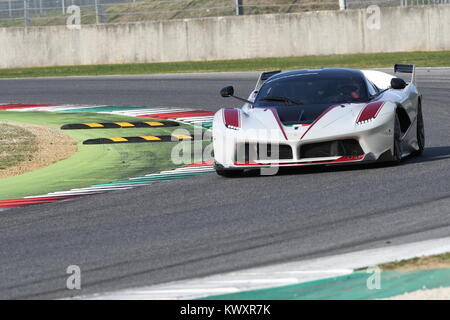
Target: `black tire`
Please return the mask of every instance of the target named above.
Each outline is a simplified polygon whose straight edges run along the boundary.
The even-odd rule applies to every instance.
[[[217,169],[216,167],[216,173],[220,176],[229,178],[234,177],[238,177],[242,176],[242,175],[244,171],[242,170],[229,170]]]
[[[417,139],[419,148],[420,149],[416,151],[415,150],[414,155],[418,156],[422,155],[423,152],[425,148],[425,133],[423,116],[421,104],[419,103],[418,107],[417,122]]]
[[[394,134],[394,142],[393,149],[394,147],[393,154],[393,164],[398,164],[401,162],[402,158],[401,134],[401,130],[400,121],[398,115],[396,113],[395,117]]]
[[[244,172],[244,170],[236,169],[225,169],[224,166],[215,162],[214,164],[214,168],[216,172],[219,176],[226,177],[237,177],[241,176]]]

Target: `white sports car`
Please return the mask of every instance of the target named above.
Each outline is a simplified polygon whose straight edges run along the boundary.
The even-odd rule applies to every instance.
[[[232,86],[223,88],[220,93],[224,97],[233,97],[246,103],[241,109],[221,109],[215,115],[213,125],[213,134],[215,169],[219,175],[230,176],[242,173],[245,169],[299,166],[348,164],[367,163],[376,161],[398,163],[406,156],[421,154],[424,149],[425,137],[421,103],[422,97],[415,85],[415,65],[396,65],[393,71],[412,74],[409,84],[402,79],[380,71],[331,68],[312,70],[279,71],[262,73],[253,92],[248,99],[236,97]]]

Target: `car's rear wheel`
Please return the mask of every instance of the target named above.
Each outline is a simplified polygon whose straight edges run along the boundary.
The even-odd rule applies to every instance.
[[[417,122],[417,137],[418,145],[419,149],[415,152],[414,151],[414,155],[421,155],[423,152],[425,148],[425,136],[424,123],[422,109],[420,102],[418,107]]]
[[[397,164],[401,162],[402,156],[401,135],[401,130],[400,121],[398,116],[396,113],[395,118],[394,132],[393,157],[393,164]]]

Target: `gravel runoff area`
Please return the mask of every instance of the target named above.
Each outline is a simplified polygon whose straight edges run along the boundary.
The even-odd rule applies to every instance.
[[[4,128],[21,128],[27,131],[30,135],[22,138],[27,139],[35,139],[31,143],[35,144],[34,149],[22,147],[16,150],[7,147],[7,145],[0,149],[7,153],[8,152],[14,153],[18,158],[18,154],[23,153],[17,163],[0,170],[0,178],[4,178],[19,175],[45,167],[61,160],[67,159],[77,151],[77,147],[75,141],[67,135],[57,129],[42,126],[5,122],[1,122]],[[13,141],[13,145],[18,142]]]

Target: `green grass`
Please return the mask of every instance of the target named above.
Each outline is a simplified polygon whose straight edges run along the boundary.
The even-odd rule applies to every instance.
[[[63,131],[77,141],[79,151],[73,156],[47,167],[18,176],[1,179],[0,188],[0,200],[12,199],[58,191],[62,191],[120,180],[178,167],[171,162],[171,151],[176,142],[162,143],[154,143],[103,145],[83,145],[82,141],[92,138],[170,134],[175,128],[131,128],[125,129],[67,130]],[[136,121],[136,118],[124,116],[90,113],[62,113],[40,112],[16,112],[0,111],[0,118],[4,121],[59,127],[64,124],[75,123],[121,121]],[[191,126],[180,126],[184,128],[192,130]]]
[[[400,270],[409,270],[414,269],[418,270],[422,269],[443,268],[450,268],[450,253],[445,254],[426,257],[422,257],[405,260],[384,264],[379,266],[383,271]]]
[[[278,69],[287,70],[301,68],[343,67],[358,68],[392,67],[396,63],[414,64],[420,67],[441,67],[450,66],[450,51],[440,51],[438,52],[419,52],[397,53],[363,54],[341,55],[314,56],[279,58],[210,61],[188,62],[158,63],[130,64],[95,65],[69,66],[0,69],[0,78],[40,77],[57,76],[82,76],[105,75],[142,74],[175,73],[206,72],[256,71]]]
[[[6,169],[26,160],[32,160],[33,153],[37,151],[36,140],[36,136],[30,132],[22,128],[6,124],[0,123],[0,170]]]

